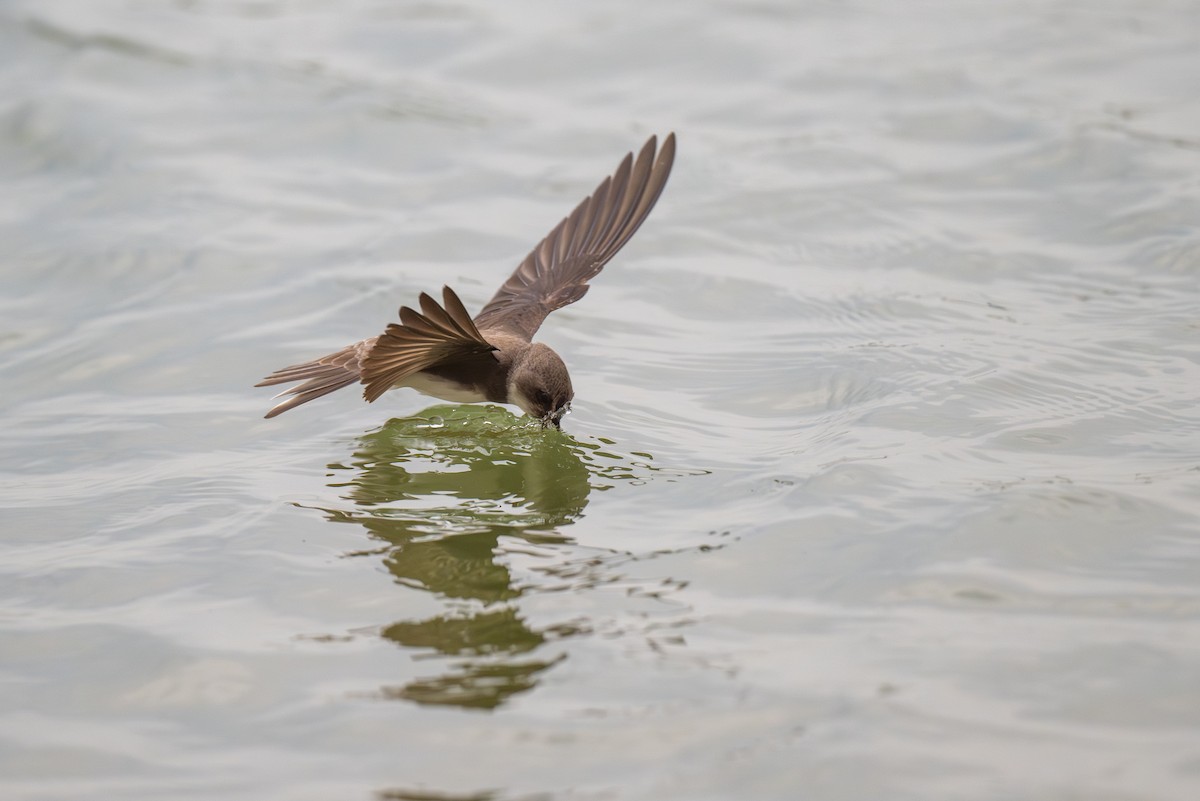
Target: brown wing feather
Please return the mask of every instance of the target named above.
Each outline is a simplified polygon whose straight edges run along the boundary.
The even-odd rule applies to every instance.
[[[354,344],[314,361],[282,368],[255,385],[260,387],[302,381],[299,385],[278,394],[276,398],[289,395],[294,396],[273,407],[264,417],[271,418],[283,412],[348,385],[358,383],[360,379],[360,361],[375,342],[375,337]]]
[[[530,339],[550,312],[579,300],[588,290],[588,283],[636,232],[653,208],[667,181],[675,156],[675,135],[671,132],[656,155],[656,137],[651,136],[634,161],[632,154],[627,154],[613,175],[607,178],[535,247],[474,320],[479,327],[504,329]]]
[[[379,336],[361,364],[361,379],[364,385],[364,399],[372,402],[405,378],[422,370],[495,350],[483,337],[458,297],[447,285],[443,290],[443,307],[425,292],[420,295],[421,313],[406,306],[399,309],[401,324],[389,324],[384,334]]]

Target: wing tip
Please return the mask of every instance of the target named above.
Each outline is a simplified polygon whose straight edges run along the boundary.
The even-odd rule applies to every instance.
[[[676,132],[670,131],[664,138],[658,156],[659,160],[666,159],[670,162],[673,162],[676,148]]]

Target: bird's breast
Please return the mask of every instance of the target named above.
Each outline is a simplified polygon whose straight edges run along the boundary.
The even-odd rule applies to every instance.
[[[456,403],[475,403],[489,400],[477,385],[460,382],[454,379],[441,377],[425,372],[420,372],[406,378],[401,386],[409,387],[425,395]]]

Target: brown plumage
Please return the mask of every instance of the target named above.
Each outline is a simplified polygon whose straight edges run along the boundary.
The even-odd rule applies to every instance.
[[[399,309],[401,324],[391,323],[370,349],[360,369],[365,400],[372,402],[407,377],[424,369],[443,364],[473,361],[473,357],[483,357],[498,348],[485,340],[452,288],[447,286],[443,288],[443,307],[424,292],[419,297],[421,314],[406,306]]]
[[[442,305],[424,292],[419,297],[420,312],[404,305],[399,312],[400,322],[390,324],[382,335],[361,341],[323,358],[277,371],[255,386],[303,381],[280,394],[292,396],[267,412],[268,418],[350,384],[362,382],[366,401],[374,401],[390,388],[408,386],[430,395],[457,402],[485,401],[516,404],[528,414],[557,427],[574,394],[566,367],[555,352],[531,339],[549,313],[584,297],[590,279],[596,276],[645,221],[667,182],[675,156],[675,135],[669,133],[658,150],[656,136],[649,139],[636,158],[627,153],[614,174],[606,179],[535,247],[473,320],[452,288],[443,287]]]
[[[290,366],[277,371],[255,385],[257,387],[274,385],[307,379],[299,385],[281,393],[275,397],[294,396],[274,406],[264,417],[270,418],[297,406],[351,384],[359,382],[361,377],[361,363],[377,338],[371,338],[348,346],[339,351],[311,362]]]

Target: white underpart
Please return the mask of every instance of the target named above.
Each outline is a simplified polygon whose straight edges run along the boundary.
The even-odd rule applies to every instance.
[[[507,390],[509,401],[519,407],[527,415],[531,417],[536,417],[533,411],[533,405],[530,401],[519,389],[515,380],[510,380],[507,386]]]
[[[471,403],[484,402],[488,399],[481,393],[472,388],[465,388],[455,382],[425,373],[417,373],[396,386],[412,388],[425,395],[455,403]]]

